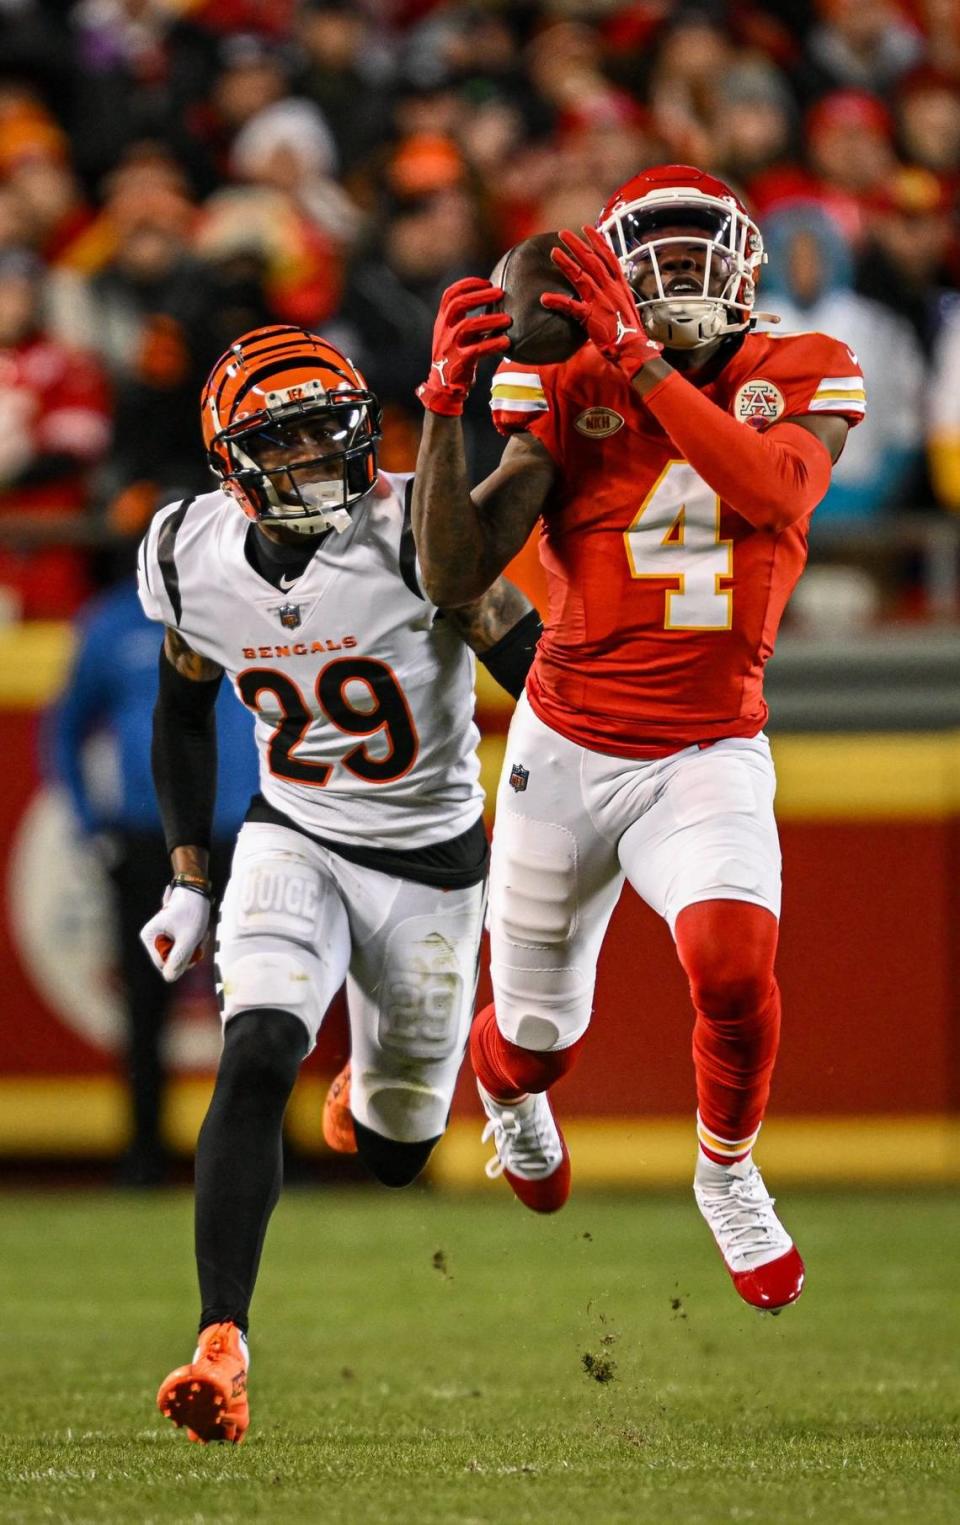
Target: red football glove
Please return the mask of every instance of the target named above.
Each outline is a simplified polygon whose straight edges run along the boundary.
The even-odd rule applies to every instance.
[[[447,288],[442,296],[434,328],[430,376],[417,390],[417,395],[429,411],[450,416],[462,414],[465,401],[475,380],[479,358],[485,354],[505,352],[510,342],[504,332],[513,320],[505,313],[465,315],[472,309],[500,301],[506,293],[483,277],[466,277]]]
[[[597,349],[631,379],[650,361],[662,353],[663,346],[647,335],[637,310],[634,297],[613,251],[595,228],[584,227],[585,241],[569,230],[563,230],[559,235],[563,248],[551,249],[551,259],[579,294],[579,299],[558,293],[543,293],[541,303],[544,308],[564,314],[580,323]]]

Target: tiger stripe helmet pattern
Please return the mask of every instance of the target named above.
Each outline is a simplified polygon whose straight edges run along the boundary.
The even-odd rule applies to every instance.
[[[329,341],[294,325],[269,325],[244,334],[217,360],[205,384],[201,398],[202,428],[208,463],[222,486],[251,520],[281,524],[300,533],[315,534],[330,528],[343,529],[350,523],[350,510],[373,489],[377,478],[376,445],[381,433],[380,404],[353,363]],[[319,423],[326,424],[337,447],[307,459],[297,458],[292,466],[266,468],[256,460],[259,445],[284,445],[287,432]]]

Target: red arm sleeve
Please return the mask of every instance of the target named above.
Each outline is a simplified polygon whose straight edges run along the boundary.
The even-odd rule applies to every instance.
[[[643,398],[645,404],[683,456],[721,499],[757,528],[780,530],[811,512],[824,497],[830,484],[831,460],[826,446],[808,431],[788,421],[762,434],[743,424],[708,399],[678,373],[672,373]]]

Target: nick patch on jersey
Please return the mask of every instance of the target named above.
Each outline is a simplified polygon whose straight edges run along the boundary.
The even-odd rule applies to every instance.
[[[743,384],[736,393],[734,401],[734,414],[738,421],[744,422],[756,428],[763,428],[772,423],[782,415],[785,407],[784,396],[774,384],[763,378],[755,378]]]
[[[581,413],[575,421],[574,426],[580,433],[590,438],[605,438],[617,432],[624,424],[624,418],[613,409],[603,406],[594,406]]]

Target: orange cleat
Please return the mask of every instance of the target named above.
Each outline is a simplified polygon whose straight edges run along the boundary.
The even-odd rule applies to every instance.
[[[247,1390],[248,1353],[245,1337],[232,1321],[207,1326],[200,1334],[198,1347],[192,1363],[176,1368],[162,1383],[157,1395],[157,1406],[176,1426],[187,1428],[189,1440],[205,1444],[212,1441],[240,1443],[250,1423]]]
[[[330,1085],[324,1102],[322,1126],[324,1140],[331,1150],[344,1154],[357,1154],[357,1144],[352,1113],[350,1107],[351,1065],[349,1060]]]

